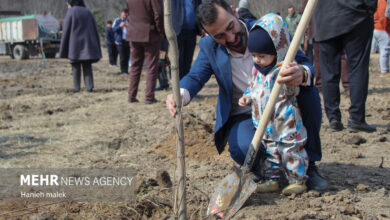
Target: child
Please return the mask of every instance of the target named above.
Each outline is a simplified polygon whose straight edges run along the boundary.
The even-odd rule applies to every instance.
[[[109,64],[112,66],[116,66],[117,61],[117,57],[118,53],[116,49],[115,41],[114,36],[114,32],[112,28],[112,21],[108,20],[106,25],[105,32],[105,36],[106,44],[108,52],[109,60]]]
[[[308,157],[304,147],[307,137],[306,130],[303,125],[302,120],[295,96],[300,92],[298,87],[291,88],[283,85],[281,92],[276,103],[274,113],[267,126],[262,143],[266,148],[265,175],[266,181],[258,186],[258,192],[274,192],[279,190],[279,166],[283,167],[287,175],[289,185],[281,191],[285,195],[298,194],[303,193],[306,189],[305,182],[307,178],[306,173],[308,165]],[[281,17],[275,14],[267,14],[258,21],[252,28],[249,34],[248,41],[248,50],[253,55],[254,66],[253,70],[254,80],[250,83],[250,87],[239,100],[239,106],[245,106],[252,102],[252,116],[255,127],[257,127],[263,112],[268,101],[280,69],[276,64],[285,58],[290,42],[290,37],[288,33],[287,27]]]

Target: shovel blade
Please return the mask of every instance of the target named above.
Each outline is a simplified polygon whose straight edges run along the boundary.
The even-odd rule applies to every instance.
[[[231,173],[225,177],[212,196],[207,211],[207,215],[213,215],[216,217],[223,219],[228,219],[232,217],[242,206],[245,202],[256,189],[256,184],[247,172],[244,172],[237,168]]]

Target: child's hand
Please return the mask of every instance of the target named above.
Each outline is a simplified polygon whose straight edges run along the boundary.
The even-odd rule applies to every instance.
[[[249,96],[244,96],[240,98],[238,103],[240,107],[241,106],[247,106],[250,102],[251,101]]]

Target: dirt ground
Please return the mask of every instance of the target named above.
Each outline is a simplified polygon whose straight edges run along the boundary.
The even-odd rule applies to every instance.
[[[119,67],[108,67],[106,58],[93,65],[96,92],[90,93],[84,91],[73,95],[70,63],[66,60],[58,59],[49,60],[45,65],[38,65],[43,61],[38,58],[18,62],[7,57],[0,57],[0,168],[129,168],[137,171],[137,194],[135,202],[80,202],[70,201],[53,204],[28,202],[0,202],[0,219],[169,219],[174,216],[173,203],[174,191],[167,176],[166,171],[175,186],[176,142],[175,124],[165,108],[165,98],[169,91],[156,92],[156,98],[161,102],[151,105],[143,104],[145,85],[144,76],[141,81],[138,96],[140,103],[131,104],[127,102],[128,77],[119,75]],[[345,130],[335,133],[328,131],[329,124],[324,113],[321,132],[323,155],[319,168],[330,184],[329,191],[321,194],[310,190],[302,195],[285,197],[279,193],[254,194],[233,219],[390,219],[390,78],[379,78],[379,57],[376,53],[371,59],[369,93],[366,106],[367,122],[377,126],[377,133],[350,133]],[[189,106],[184,107],[187,183],[187,219],[205,219],[208,200],[217,185],[231,170],[233,163],[226,151],[219,156],[213,144],[213,132],[215,120],[215,109],[218,91],[217,81],[213,77]],[[342,94],[341,106],[344,126],[348,117],[349,98]]]

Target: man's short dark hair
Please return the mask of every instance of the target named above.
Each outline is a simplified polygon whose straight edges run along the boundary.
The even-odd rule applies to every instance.
[[[226,1],[222,0],[203,0],[201,4],[197,7],[196,15],[196,19],[198,23],[202,28],[204,26],[202,25],[207,25],[215,22],[218,16],[217,8],[216,7],[217,5],[221,7],[227,11],[232,14],[234,14],[233,11],[230,6]]]
[[[109,21],[108,19],[107,24],[112,24],[113,23],[110,19]]]
[[[124,8],[124,10],[123,8],[121,12],[128,13],[128,9],[126,8]]]
[[[72,7],[74,6],[85,7],[85,4],[83,0],[67,0],[67,1]]]

